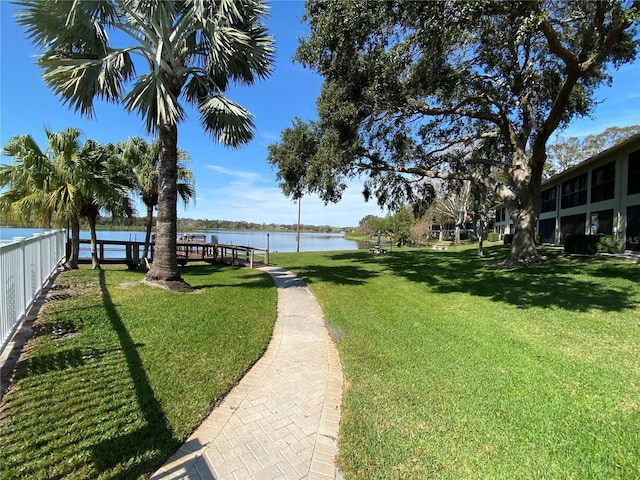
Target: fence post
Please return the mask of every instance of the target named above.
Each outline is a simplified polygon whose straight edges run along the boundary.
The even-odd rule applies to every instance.
[[[27,287],[27,273],[26,264],[25,243],[26,237],[13,237],[13,241],[19,243],[20,247],[19,250],[20,260],[22,275],[21,283],[22,291],[22,296],[18,304],[22,310],[19,316],[25,313],[26,307],[25,309],[26,304],[27,294],[26,295]]]

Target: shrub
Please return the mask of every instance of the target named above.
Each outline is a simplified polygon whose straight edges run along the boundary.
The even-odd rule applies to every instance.
[[[621,246],[616,237],[609,235],[595,235],[573,234],[571,235],[567,235],[564,244],[564,249],[566,253],[593,255],[597,253],[619,253],[621,250]]]
[[[497,242],[499,239],[499,233],[495,232],[489,232],[486,237],[489,242]]]
[[[514,234],[505,234],[503,238],[503,244],[506,245],[510,245],[514,242],[513,241]],[[538,246],[542,244],[542,238],[540,234],[536,234],[535,239],[535,244]]]
[[[597,248],[598,252],[609,253],[619,253],[621,250],[621,246],[616,236],[608,235],[601,235],[598,237]]]
[[[595,255],[598,251],[598,243],[599,237],[595,235],[575,234],[570,234],[565,236],[564,245],[564,251],[569,254],[576,254]]]

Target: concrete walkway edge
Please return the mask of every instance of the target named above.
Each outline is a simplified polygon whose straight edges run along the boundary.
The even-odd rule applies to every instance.
[[[255,479],[260,480],[283,479],[328,479],[343,478],[335,464],[344,380],[338,352],[329,335],[322,311],[306,285],[291,272],[273,267],[263,267],[274,279],[277,289],[277,315],[272,338],[265,353],[175,454],[151,478],[155,480],[182,479],[198,480],[211,479],[224,480]]]

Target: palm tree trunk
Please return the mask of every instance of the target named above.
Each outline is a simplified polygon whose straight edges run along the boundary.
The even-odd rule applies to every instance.
[[[146,230],[145,241],[143,249],[142,259],[146,259],[148,255],[151,238],[152,227],[153,219],[153,205],[147,205],[147,221]]]
[[[48,208],[45,208],[43,212],[43,228],[46,230],[51,230],[52,228],[52,210]]]
[[[76,217],[70,219],[71,233],[71,246],[70,253],[64,266],[68,269],[78,269],[79,249],[79,240],[80,228],[79,219]]]
[[[97,246],[96,223],[96,219],[97,215],[95,213],[91,212],[87,217],[90,229],[91,251],[92,269],[97,270],[101,269],[97,253]]]
[[[178,267],[176,251],[177,221],[177,125],[164,124],[159,127],[159,164],[158,209],[154,259],[151,267],[146,276],[147,280],[165,282],[182,281]]]

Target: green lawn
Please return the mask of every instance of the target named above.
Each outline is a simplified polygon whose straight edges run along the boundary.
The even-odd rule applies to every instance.
[[[338,341],[346,382],[340,440],[340,460],[347,479],[467,478],[478,479],[640,478],[640,265],[608,259],[564,256],[553,252],[548,262],[524,268],[504,269],[489,268],[488,263],[507,257],[507,249],[493,246],[486,259],[477,259],[474,247],[444,251],[395,249],[391,254],[375,256],[363,251],[272,255],[272,261],[298,273],[309,285],[322,307]]]
[[[250,366],[261,356],[270,338],[276,314],[276,290],[269,275],[261,271],[201,264],[182,269],[184,279],[199,290],[195,294],[176,293],[140,284],[143,274],[120,269],[68,271],[57,278],[56,300],[44,306],[38,325],[38,334],[29,345],[30,360],[22,364],[19,379],[3,400],[0,410],[0,476],[3,480],[14,479],[88,478],[115,479],[143,478],[153,472],[171,455]],[[59,337],[51,332],[61,327],[76,332]]]

